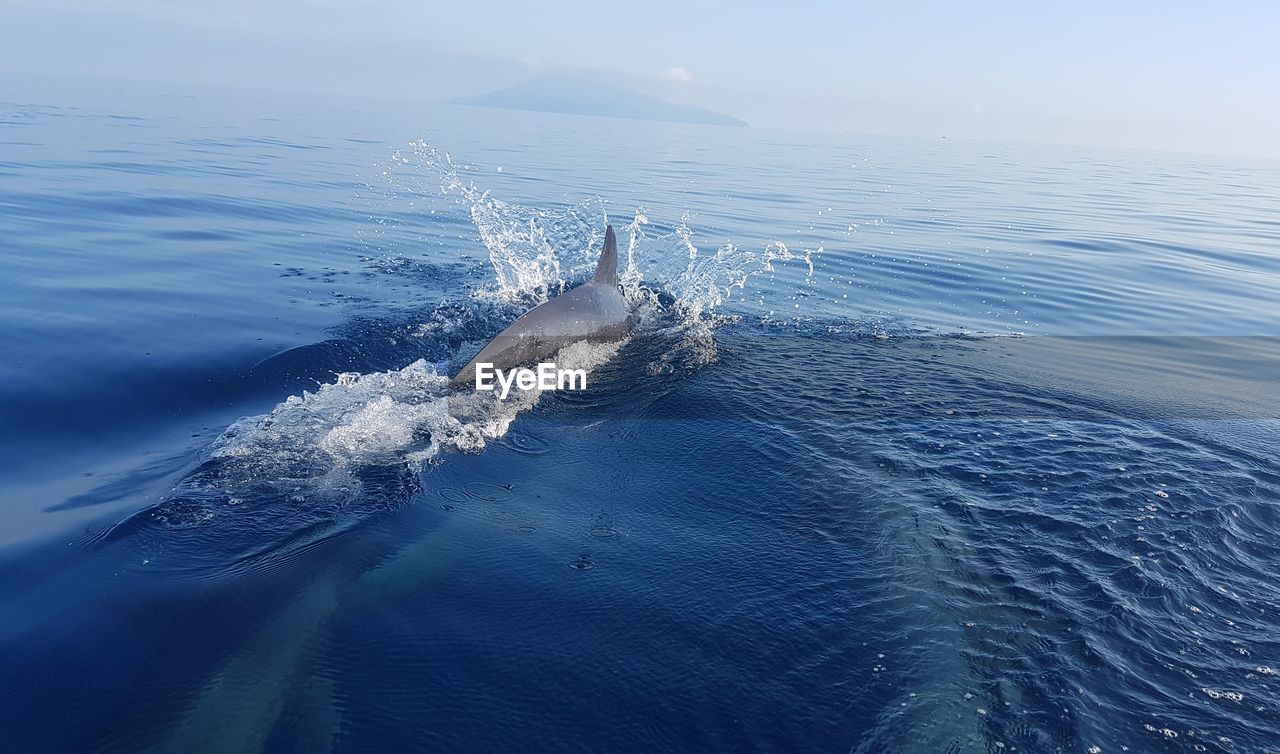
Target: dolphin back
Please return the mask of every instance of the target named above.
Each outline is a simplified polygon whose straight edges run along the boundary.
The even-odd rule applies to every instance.
[[[617,247],[615,233],[611,225],[606,225],[604,247],[592,282],[612,286],[618,286],[617,265]]]
[[[604,246],[594,278],[590,281],[528,311],[491,340],[451,381],[451,387],[458,388],[474,381],[477,363],[490,363],[503,370],[519,366],[529,366],[555,353],[564,346],[583,340],[596,343],[620,340],[627,335],[632,323],[631,312],[618,286],[616,237],[612,227],[607,225]]]

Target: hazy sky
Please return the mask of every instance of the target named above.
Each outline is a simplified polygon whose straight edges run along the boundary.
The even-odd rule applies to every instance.
[[[1280,157],[1280,2],[1081,1],[1062,3],[924,1],[854,3],[658,0],[635,2],[411,2],[407,0],[220,0],[4,0],[0,7],[0,70],[434,98],[478,93],[559,68],[592,69],[625,74],[633,84],[669,99],[706,106],[765,126],[1111,145]]]

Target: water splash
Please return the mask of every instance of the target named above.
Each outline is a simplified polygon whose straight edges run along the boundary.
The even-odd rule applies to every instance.
[[[539,403],[541,391],[520,392],[503,401],[490,394],[449,393],[447,363],[418,360],[401,369],[366,374],[343,373],[334,382],[289,398],[264,415],[245,418],[230,426],[205,454],[199,466],[147,513],[152,521],[171,528],[203,527],[233,510],[281,506],[292,511],[289,521],[295,527],[369,508],[408,502],[423,466],[438,461],[445,450],[476,451],[507,434],[513,420]],[[587,279],[594,271],[608,218],[607,201],[597,195],[559,208],[545,209],[505,201],[463,176],[468,170],[423,140],[395,153],[386,175],[393,189],[387,195],[415,197],[409,207],[418,209],[427,193],[449,198],[463,205],[488,254],[494,277],[472,290],[465,302],[445,302],[407,329],[414,338],[437,345],[472,341],[476,324],[490,336],[510,320],[503,316],[536,305]],[[729,242],[708,250],[699,246],[690,211],[666,227],[651,222],[649,208],[637,207],[627,222],[614,221],[624,241],[620,286],[638,318],[637,336],[663,344],[645,367],[651,376],[694,370],[716,360],[714,330],[732,317],[721,310],[756,275],[774,272],[776,263],[802,261],[813,278],[813,256],[823,248],[793,249],[781,241],[772,241],[756,252]],[[624,344],[575,344],[562,349],[555,360],[563,368],[592,370],[611,359]],[[465,345],[454,361],[464,361]]]
[[[504,201],[466,176],[467,166],[459,166],[451,156],[421,139],[393,155],[393,164],[409,175],[389,170],[387,176],[397,187],[425,180],[438,185],[440,194],[456,196],[466,209],[487,251],[494,274],[493,284],[476,292],[476,296],[540,303],[589,277],[597,262],[605,225],[611,222],[604,197],[593,196],[557,209],[536,208]],[[664,303],[678,311],[682,320],[691,321],[713,316],[731,297],[734,290],[743,290],[751,277],[775,271],[775,262],[804,261],[809,282],[814,274],[814,256],[822,253],[823,246],[794,249],[780,240],[769,241],[758,252],[730,242],[708,251],[698,247],[692,212],[686,210],[664,231],[651,232],[651,210],[639,205],[625,223],[613,221],[626,239],[620,283],[631,304],[644,307],[653,303],[653,291],[665,292],[671,300]]]
[[[394,169],[385,173],[392,184],[409,193],[426,193],[421,184],[436,185],[440,194],[455,197],[466,209],[486,249],[494,275],[492,283],[473,292],[473,298],[536,305],[587,279],[596,267],[604,225],[614,222],[624,240],[619,280],[624,296],[637,315],[641,335],[673,335],[671,346],[647,366],[651,374],[693,369],[712,363],[716,357],[714,330],[734,316],[723,311],[736,292],[745,290],[751,277],[775,273],[777,263],[797,261],[806,265],[805,287],[813,284],[814,257],[824,251],[821,243],[811,248],[794,248],[779,240],[769,241],[756,251],[730,241],[709,249],[700,247],[692,224],[694,214],[687,210],[668,225],[650,222],[651,209],[638,205],[627,222],[610,219],[605,198],[593,196],[557,209],[534,208],[501,200],[466,175],[472,171],[426,141],[418,140],[393,155]]]
[[[149,514],[154,521],[172,528],[200,527],[235,509],[281,504],[307,509],[307,519],[334,515],[355,505],[362,497],[385,498],[378,490],[370,491],[367,471],[372,468],[398,469],[415,476],[445,450],[480,451],[490,442],[506,435],[514,419],[539,403],[544,390],[515,391],[504,401],[492,393],[465,392],[453,395],[448,389],[449,376],[421,359],[402,369],[370,374],[343,373],[334,382],[286,399],[268,414],[242,419],[227,429],[209,449],[201,466],[182,480]],[[564,368],[591,371],[611,359],[626,342],[606,344],[574,343],[560,350],[555,361]]]

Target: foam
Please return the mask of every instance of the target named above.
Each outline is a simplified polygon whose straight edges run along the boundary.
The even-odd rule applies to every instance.
[[[506,434],[518,416],[538,404],[542,391],[517,391],[502,401],[492,393],[448,393],[447,364],[419,360],[401,369],[365,374],[344,372],[331,383],[289,398],[264,415],[245,418],[230,426],[208,451],[206,462],[182,480],[167,498],[174,520],[197,521],[198,513],[228,500],[261,499],[271,495],[326,508],[342,509],[371,492],[360,474],[370,467],[391,467],[414,473],[449,450],[475,453]],[[420,140],[394,156],[387,180],[397,183],[392,193],[451,195],[466,207],[487,251],[494,278],[471,292],[469,301],[446,303],[405,330],[408,337],[442,342],[470,336],[475,321],[496,320],[549,299],[588,278],[595,267],[608,215],[604,199],[595,196],[559,209],[545,210],[504,201],[462,177],[452,158]],[[699,368],[716,360],[714,330],[728,318],[716,311],[754,275],[773,272],[777,262],[804,261],[812,278],[814,256],[823,248],[795,250],[776,240],[753,252],[728,242],[706,253],[696,245],[687,212],[669,233],[649,233],[649,210],[639,206],[628,223],[615,223],[625,241],[620,277],[623,294],[638,316],[639,337],[659,336],[664,347],[646,367],[652,375]],[[566,347],[555,357],[558,367],[591,371],[613,357],[622,344],[594,345],[583,342]],[[424,179],[435,186],[425,189],[404,182]]]
[[[448,377],[422,359],[402,369],[370,374],[346,373],[315,391],[292,396],[265,415],[239,420],[216,441],[209,455],[227,466],[218,479],[262,477],[333,486],[335,474],[360,466],[404,464],[416,472],[446,449],[475,452],[507,434],[514,419],[538,404],[545,390],[515,391],[504,401],[493,393],[447,392]],[[626,341],[607,344],[574,343],[560,350],[555,361],[562,368],[593,370],[611,359]],[[230,474],[232,467],[243,473]]]
[[[588,278],[597,263],[605,225],[610,222],[605,200],[597,195],[553,211],[504,201],[467,178],[450,156],[420,139],[393,157],[394,164],[408,167],[409,175],[397,174],[396,181],[426,180],[438,184],[440,192],[454,196],[465,206],[486,247],[494,274],[494,284],[476,291],[476,297],[537,304]],[[641,308],[652,307],[652,290],[662,290],[673,299],[669,308],[679,315],[681,325],[703,324],[755,275],[776,272],[776,262],[801,261],[807,266],[806,282],[812,282],[815,256],[823,253],[823,246],[796,249],[780,240],[767,241],[759,251],[729,242],[707,251],[695,244],[696,231],[691,227],[692,214],[684,211],[668,233],[648,233],[650,210],[640,205],[627,223],[612,221],[626,241],[622,250],[619,279],[628,302]]]

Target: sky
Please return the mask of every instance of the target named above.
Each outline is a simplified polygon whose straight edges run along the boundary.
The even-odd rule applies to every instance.
[[[4,0],[0,7],[0,70],[428,99],[473,95],[558,71],[597,72],[651,94],[744,118],[754,126],[1148,148],[1280,158],[1280,2],[1237,0],[1038,3],[977,0],[965,3],[912,0],[867,3],[653,0],[629,3],[366,0]]]

